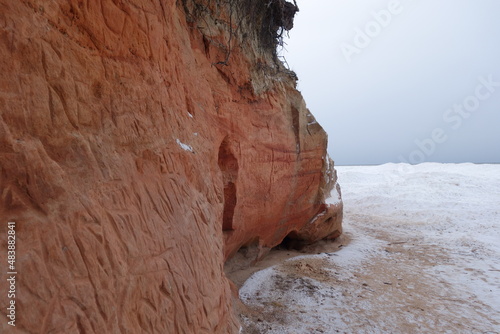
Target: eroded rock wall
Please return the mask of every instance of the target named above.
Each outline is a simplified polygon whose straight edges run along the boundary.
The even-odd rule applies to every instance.
[[[233,9],[216,1],[208,5],[184,1],[95,0],[15,1],[0,0],[0,234],[6,235],[8,220],[17,222],[17,330],[24,333],[237,333],[239,327],[232,307],[230,285],[223,272],[223,262],[243,245],[256,244],[264,250],[277,245],[286,235],[311,241],[340,234],[342,203],[325,204],[325,198],[336,186],[333,168],[326,153],[326,135],[305,106],[291,73],[283,68],[256,35],[244,31],[252,26],[246,21],[233,22]],[[6,240],[2,237],[0,261],[6,264]],[[13,329],[4,321],[0,323],[1,332]],[[2,280],[0,295],[4,296],[8,285]],[[0,297],[0,307],[5,310],[8,300]]]

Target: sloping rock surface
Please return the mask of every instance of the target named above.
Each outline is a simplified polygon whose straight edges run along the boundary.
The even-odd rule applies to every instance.
[[[237,333],[239,328],[233,309],[230,285],[223,272],[223,262],[243,246],[256,245],[264,252],[287,236],[309,242],[341,234],[342,204],[340,200],[324,204],[327,196],[338,191],[333,165],[326,153],[326,135],[305,106],[291,73],[282,68],[262,39],[250,31],[253,21],[266,13],[252,12],[252,20],[244,19],[228,3],[163,0],[92,0],[16,1],[0,0],[0,234],[7,235],[7,221],[16,221],[17,315],[16,330],[23,333]],[[1,238],[0,262],[6,263],[7,238]],[[0,295],[5,297],[8,285],[2,279]],[[14,329],[2,320],[1,333]],[[8,299],[1,297],[0,306],[5,311]]]

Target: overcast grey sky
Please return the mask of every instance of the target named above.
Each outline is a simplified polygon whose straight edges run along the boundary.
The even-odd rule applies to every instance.
[[[389,162],[403,162],[418,163],[426,161],[451,162],[500,163],[500,0],[302,0],[297,2],[300,10],[295,19],[295,25],[283,53],[290,67],[299,75],[299,85],[308,106],[329,135],[329,153],[338,165],[378,164]]]

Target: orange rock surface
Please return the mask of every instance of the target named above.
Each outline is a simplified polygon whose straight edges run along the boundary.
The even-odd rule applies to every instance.
[[[0,0],[0,234],[7,236],[7,221],[16,221],[16,330],[23,333],[235,333],[240,329],[233,310],[230,285],[223,271],[224,261],[243,246],[256,245],[264,252],[280,243],[287,236],[309,242],[341,234],[342,203],[327,205],[324,198],[338,187],[334,171],[326,152],[327,136],[306,108],[293,77],[251,31],[252,24],[232,19],[233,9],[217,1],[203,8],[189,1],[159,0],[90,0],[18,1]],[[0,306],[4,311],[8,305],[6,280],[1,280]],[[0,258],[4,276],[8,241],[2,236]],[[0,333],[12,330],[5,319],[0,322]]]

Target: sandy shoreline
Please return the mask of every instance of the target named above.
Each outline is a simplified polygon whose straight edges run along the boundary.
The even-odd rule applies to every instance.
[[[404,172],[397,173],[398,166],[393,164],[373,167],[339,167],[339,178],[343,187],[345,210],[344,238],[308,249],[309,255],[294,251],[280,250],[272,252],[269,257],[255,267],[239,270],[234,265],[228,275],[240,288],[240,297],[244,304],[241,317],[244,333],[487,333],[500,333],[500,297],[500,244],[500,165],[455,165],[425,164]]]

